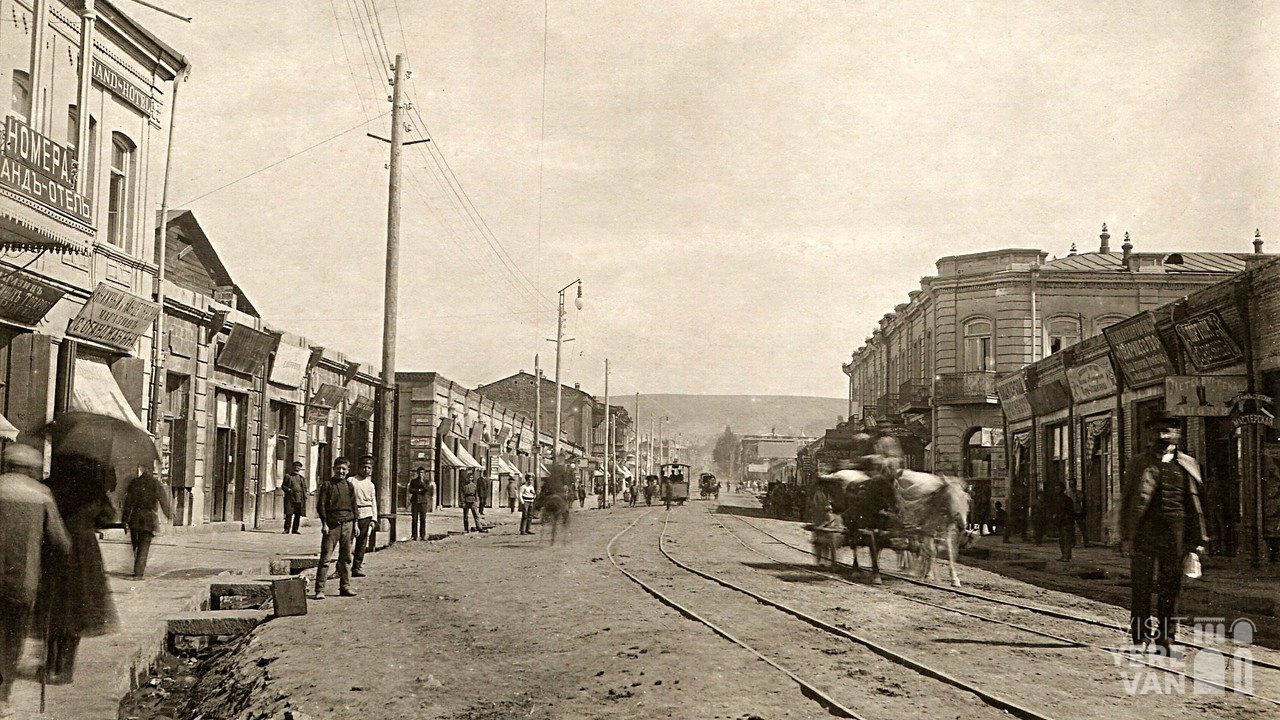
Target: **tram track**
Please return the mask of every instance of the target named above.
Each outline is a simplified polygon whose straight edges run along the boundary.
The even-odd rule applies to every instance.
[[[1007,620],[931,601],[909,594],[889,589],[890,593],[909,601],[939,610],[999,625],[1075,647],[1097,650],[1113,658],[1119,656],[1128,661],[1186,680],[1274,705],[1280,706],[1280,701],[1263,695],[1181,671],[1170,666],[1148,660],[1140,656],[1075,638],[1068,637]],[[732,530],[717,520],[716,524],[723,529],[741,545],[751,552],[797,571],[823,577],[870,592],[884,590],[883,585],[873,589],[832,573],[786,561],[750,545]],[[750,526],[779,543],[812,556],[813,552],[782,540],[748,522]],[[895,573],[887,574],[909,580],[915,580]],[[933,584],[923,583],[931,588]]]
[[[895,667],[910,669],[917,679],[922,678],[942,684],[948,692],[976,698],[989,707],[991,712],[1006,713],[1022,720],[1049,720],[1047,716],[957,677],[930,666],[897,651],[774,599],[690,566],[673,556],[665,546],[670,516],[664,518],[657,542],[657,548],[666,562],[685,573],[752,600],[751,605],[782,613],[827,636],[854,643],[870,655]],[[605,550],[611,563],[626,577],[661,602],[687,618],[705,626],[720,636],[743,648],[785,675],[799,686],[803,695],[820,704],[827,712],[840,717],[861,718],[859,714],[847,705],[852,704],[836,698],[828,691],[824,691],[814,679],[807,679],[774,658],[708,617],[706,611],[700,612],[674,597],[676,593],[659,587],[660,581],[642,579],[639,574],[628,570],[614,550],[615,543],[650,514],[651,510],[638,517],[611,538]],[[968,707],[963,711],[971,717],[974,708]],[[766,620],[764,625],[777,625]]]
[[[1127,626],[1105,620],[1076,614],[1063,610],[1036,605],[974,591],[931,582],[882,568],[881,574],[915,586],[1028,612],[1033,614],[1121,632],[1127,635]],[[809,556],[814,556],[811,548],[798,545],[774,534],[741,516],[730,515],[754,530],[778,543]],[[1256,658],[1251,661],[1252,667],[1280,671],[1280,663]],[[1183,639],[1179,644],[1191,648],[1223,653],[1223,649]],[[865,573],[869,569],[837,561],[836,566]],[[1114,654],[1122,651],[1106,647],[1102,649]],[[902,597],[912,597],[903,593],[894,593]]]

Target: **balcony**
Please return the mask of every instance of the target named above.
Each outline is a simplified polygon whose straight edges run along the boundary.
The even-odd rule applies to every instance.
[[[897,394],[884,394],[877,400],[875,411],[875,417],[881,419],[898,416],[899,412],[898,408],[899,404],[899,398]]]
[[[930,382],[926,380],[910,380],[901,384],[898,395],[898,406],[897,410],[899,413],[926,412],[930,409]]]
[[[943,405],[999,404],[996,390],[996,373],[992,371],[977,371],[973,372],[949,373],[940,374],[937,378],[934,389],[936,404]]]

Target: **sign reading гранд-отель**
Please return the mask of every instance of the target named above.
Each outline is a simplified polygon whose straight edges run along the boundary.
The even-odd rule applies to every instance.
[[[75,191],[77,160],[69,149],[33,130],[17,117],[10,115],[6,117],[4,151],[0,161],[0,184],[36,202],[66,214],[86,224],[92,224],[92,212],[89,200]]]

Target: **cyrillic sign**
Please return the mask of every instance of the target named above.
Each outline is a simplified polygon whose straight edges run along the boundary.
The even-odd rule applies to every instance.
[[[32,129],[17,117],[10,115],[6,117],[4,153],[0,160],[0,184],[34,201],[68,215],[88,225],[92,225],[92,214],[89,200],[75,191],[77,160],[68,148],[55,142]]]

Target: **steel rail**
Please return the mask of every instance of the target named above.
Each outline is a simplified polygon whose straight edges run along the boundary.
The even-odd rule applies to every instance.
[[[758,602],[783,612],[829,633],[846,639],[863,646],[889,661],[912,670],[917,673],[972,694],[988,705],[1006,712],[1023,720],[1050,720],[1047,716],[1020,706],[1015,703],[883,646],[873,641],[831,624],[787,605],[685,564],[673,557],[664,546],[667,524],[665,520],[658,548],[667,559],[681,569],[752,598]]]
[[[1025,610],[1037,614],[1127,633],[1129,629],[1125,626],[1064,611],[1028,604],[1005,598],[997,597],[974,591],[929,582],[891,571],[882,569],[880,573],[911,584],[975,599]],[[783,545],[812,556],[811,550],[791,543],[739,516],[733,515],[737,519],[753,529]],[[1251,662],[1252,666],[1275,670],[1280,670],[1280,664],[1254,658]],[[1178,643],[1188,647],[1222,653],[1220,649],[1189,641],[1183,641]],[[838,561],[839,566],[867,573],[869,569]]]
[[[859,720],[866,720],[861,716],[845,707],[818,688],[720,627],[670,598],[626,569],[618,562],[613,553],[613,544],[624,534],[630,530],[642,519],[652,513],[652,508],[635,519],[612,538],[606,546],[606,552],[612,564],[625,576],[663,604],[675,610],[686,618],[704,625],[720,636],[741,647],[772,667],[784,674],[799,686],[802,695],[816,702],[834,716]]]
[[[1133,662],[1227,692],[1248,697],[1280,706],[1280,701],[1248,691],[1164,666],[1120,649],[1096,645],[1039,630],[1015,623],[940,604],[890,590],[903,599],[941,610],[1012,628],[1035,635],[1055,640],[1074,647],[1094,649],[1113,656],[1125,658]],[[770,560],[795,569],[867,590],[866,586],[836,575],[782,560],[749,545],[732,530],[717,520],[717,524],[746,549]],[[796,549],[788,543],[782,543]]]

